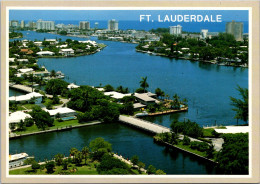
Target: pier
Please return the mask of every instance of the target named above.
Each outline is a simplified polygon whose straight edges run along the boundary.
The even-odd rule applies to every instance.
[[[188,107],[184,107],[186,108],[182,108],[178,110],[169,110],[161,112],[149,113],[148,116],[155,116],[160,115],[173,113],[178,112],[188,111]]]
[[[33,88],[32,87],[24,86],[26,85],[14,84],[9,84],[9,87],[14,89],[19,90],[24,92],[29,93],[33,92]]]
[[[119,121],[139,128],[155,134],[159,133],[170,132],[170,128],[165,127],[151,122],[136,118],[132,117],[129,117],[122,115],[119,116]]]

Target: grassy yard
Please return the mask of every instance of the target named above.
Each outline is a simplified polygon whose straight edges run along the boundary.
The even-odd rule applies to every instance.
[[[203,132],[203,137],[214,137],[212,133],[214,130],[213,128],[209,128],[205,129],[204,127]]]
[[[80,165],[76,165],[72,163],[69,164],[67,170],[63,170],[63,168],[62,166],[58,166],[56,165],[53,173],[49,174],[48,175],[98,175],[97,169],[96,168],[99,164],[98,160],[93,162],[89,159],[88,158],[85,166],[85,160],[83,159]],[[17,169],[9,171],[9,174],[12,175],[47,175],[47,173],[45,172],[47,171],[44,167],[44,163],[39,170],[38,168],[35,172],[31,167],[19,169]],[[139,174],[138,170],[136,169],[131,169],[131,167],[132,166],[128,165],[128,170],[129,168],[130,173],[135,174]],[[141,174],[146,174],[142,172]]]
[[[180,141],[177,146],[176,144],[175,146],[183,149],[188,151],[199,155],[203,157],[206,157],[206,152],[202,152],[194,149],[191,149],[189,145],[183,145],[182,141],[181,143]]]
[[[46,130],[50,130],[60,128],[65,128],[67,126],[71,126],[82,125],[82,123],[79,123],[78,120],[71,120],[60,122],[59,122],[56,120],[54,120],[54,125],[55,126],[46,128]],[[42,130],[39,130],[35,124],[34,125],[30,127],[26,127],[26,130],[22,131],[15,131],[12,133],[16,133],[18,135],[30,133],[41,131]]]

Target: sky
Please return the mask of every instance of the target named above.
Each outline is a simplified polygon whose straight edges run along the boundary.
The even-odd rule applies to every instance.
[[[248,10],[10,10],[9,15],[9,20],[36,20],[40,19],[47,20],[106,20],[115,19],[119,21],[122,20],[133,20],[140,21],[140,15],[143,14],[147,15],[148,14],[154,16],[161,15],[162,18],[166,15],[186,15],[184,14],[191,15],[211,15],[215,16],[218,15],[222,15],[222,21],[233,21],[231,20],[240,21],[248,21]]]

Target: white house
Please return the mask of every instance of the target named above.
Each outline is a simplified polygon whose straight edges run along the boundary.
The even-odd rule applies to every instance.
[[[49,112],[50,116],[54,117],[58,116],[56,115],[59,114],[61,118],[66,117],[71,117],[77,115],[77,112],[75,110],[65,107],[60,107],[62,108],[52,109],[54,110],[42,109],[45,110],[47,112]]]
[[[34,44],[38,46],[42,46],[42,41],[35,41]]]
[[[15,96],[13,96],[9,97],[9,101],[14,101],[19,102],[21,103],[30,101],[32,98],[36,98],[36,102],[34,103],[40,103],[42,100],[42,96],[44,96],[39,93],[33,92],[25,95]]]
[[[48,51],[42,51],[35,53],[40,56],[50,56],[54,55],[54,52]]]
[[[20,63],[24,62],[28,62],[28,59],[18,59],[16,60]]]
[[[70,90],[74,88],[79,88],[81,86],[76,85],[73,83],[70,84],[66,87]]]
[[[9,58],[9,62],[15,62],[15,58]]]
[[[66,44],[62,45],[57,45],[56,48],[65,48],[69,46]]]
[[[20,122],[22,119],[23,121],[27,118],[31,118],[31,117],[30,115],[25,113],[22,111],[18,111],[11,113],[9,116],[9,127],[10,127],[14,124],[16,124]]]
[[[117,92],[113,91],[111,92],[105,92],[104,95],[109,96],[112,98],[119,99],[121,99],[126,96],[131,96],[131,93],[125,94],[124,94]]]
[[[135,93],[134,95],[139,102],[146,105],[152,104],[156,103],[157,100],[151,97],[154,96],[153,93]]]
[[[26,68],[24,69],[18,69],[19,72],[24,73],[32,72],[34,70],[31,68]]]
[[[60,53],[65,56],[73,56],[74,54],[74,50],[70,48],[68,49],[61,49],[59,53]]]

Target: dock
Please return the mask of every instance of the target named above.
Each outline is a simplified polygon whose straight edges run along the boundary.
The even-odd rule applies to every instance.
[[[182,108],[178,110],[170,110],[161,112],[149,113],[148,116],[155,116],[164,114],[168,114],[173,113],[187,111],[188,109],[188,107],[184,107],[186,108]]]
[[[9,87],[14,89],[28,93],[34,92],[33,91],[34,88],[23,85],[17,84],[9,84]]]
[[[147,131],[151,133],[157,134],[158,133],[170,132],[171,131],[170,128],[165,127],[151,122],[136,118],[132,117],[124,116],[125,115],[120,115],[119,117],[119,121],[136,127]]]

